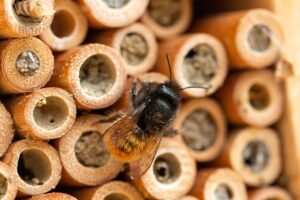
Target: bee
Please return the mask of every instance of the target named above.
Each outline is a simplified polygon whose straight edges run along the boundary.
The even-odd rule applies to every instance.
[[[147,83],[141,82],[141,89],[137,92],[137,82],[132,83],[131,93],[132,109],[131,107],[127,113],[120,113],[110,118],[117,121],[107,129],[103,137],[103,141],[106,148],[113,157],[124,162],[129,163],[131,179],[135,179],[143,175],[149,168],[155,156],[161,140],[163,136],[169,136],[174,134],[174,131],[167,130],[175,118],[182,101],[181,95],[181,91],[187,88],[181,88],[176,82],[172,81],[172,73],[169,59],[167,54],[167,61],[170,73],[170,80],[163,83]]]

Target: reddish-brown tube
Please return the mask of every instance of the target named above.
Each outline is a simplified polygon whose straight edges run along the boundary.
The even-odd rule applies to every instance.
[[[29,38],[24,38],[8,40],[0,43],[0,54],[1,58],[0,63],[0,93],[9,94],[23,93],[27,92],[31,92],[44,86],[49,80],[53,72],[54,66],[54,58],[51,51],[49,47],[40,40],[36,38],[32,37],[27,37]]]
[[[78,198],[78,200],[105,200],[116,199],[137,200],[142,200],[144,199],[140,193],[132,186],[128,183],[119,181],[114,181],[107,183],[99,187],[90,188],[88,189],[84,189],[78,190],[74,192],[74,196]]]
[[[78,200],[74,197],[73,197],[70,195],[62,193],[46,193],[48,194],[37,195],[39,196],[34,196],[30,198],[29,198],[25,200]]]
[[[0,36],[6,38],[25,37],[34,36],[38,35],[47,30],[50,26],[54,13],[54,0],[23,0],[19,1],[11,0],[0,1]]]
[[[227,74],[227,59],[225,50],[222,44],[215,38],[206,34],[191,34],[164,41],[160,45],[158,61],[154,69],[168,76],[170,74],[167,62],[166,55],[167,53],[169,55],[171,66],[172,64],[172,75],[174,80],[182,87],[194,86],[207,87],[207,89],[195,88],[185,89],[182,94],[186,97],[202,97],[207,96],[215,92],[223,83]]]
[[[53,147],[46,143],[41,141],[35,140],[25,139],[13,143],[9,148],[3,159],[5,163],[11,167],[16,178],[16,184],[18,187],[18,196],[26,196],[37,195],[45,193],[55,188],[59,181],[61,177],[62,166],[59,158],[58,154]]]
[[[151,29],[152,29],[156,36],[161,39],[166,39],[174,37],[184,32],[189,26],[192,19],[193,11],[193,0],[164,0],[163,1],[159,0],[150,0],[147,10],[141,19],[142,22]]]
[[[50,80],[49,85],[63,88],[72,93],[76,101],[76,103],[79,109],[84,109],[88,110],[93,109],[99,109],[107,107],[115,103],[122,94],[126,83],[126,73],[124,65],[121,58],[118,54],[116,50],[106,46],[98,44],[90,44],[88,45],[80,46],[58,56],[55,65],[54,74]]]
[[[56,12],[50,28],[42,34],[41,33],[40,37],[52,50],[57,51],[63,51],[68,50],[81,44],[84,40],[87,34],[88,28],[88,23],[83,12],[77,3],[71,0],[55,0],[55,8]]]
[[[0,157],[2,157],[11,143],[13,139],[14,135],[14,126],[12,118],[10,114],[2,103],[0,101],[0,111],[1,115],[0,122],[0,139],[1,137],[0,144]]]
[[[126,70],[129,75],[136,75],[144,73],[152,69],[157,59],[157,53],[158,47],[155,36],[149,28],[140,23],[136,23],[127,27],[119,29],[115,29],[97,33],[93,38],[92,41],[104,44],[112,47],[118,51],[122,58],[125,63]]]
[[[277,187],[273,186],[275,187],[266,187],[264,188],[251,190],[248,194],[249,200],[270,200],[272,199],[277,200],[275,199],[282,200],[291,200],[293,199],[291,195],[285,190],[282,188]]]
[[[172,138],[163,138],[159,148],[152,164],[146,173],[141,177],[133,181],[134,185],[143,193],[145,198],[162,199],[177,199],[185,195],[192,187],[195,179],[196,173],[196,163],[183,144],[179,142]]]
[[[78,117],[73,126],[65,135],[56,142],[57,149],[61,159],[63,167],[63,173],[61,182],[65,185],[81,186],[86,185],[93,186],[100,185],[115,178],[121,170],[123,166],[121,162],[114,159],[110,155],[105,149],[102,139],[102,135],[111,124],[112,123],[96,123],[101,120],[102,116],[90,114]]]
[[[281,25],[275,15],[268,10],[260,9],[252,9],[254,10],[239,11],[224,13],[205,18],[198,21],[192,26],[192,31],[195,32],[207,33],[213,35],[222,41],[227,49],[231,69],[232,68],[263,68],[272,64],[278,58],[283,41],[283,31]]]
[[[283,103],[283,95],[280,88],[279,83],[276,82],[273,72],[266,70],[254,70],[233,74],[227,78],[225,85],[218,93],[219,101],[222,105],[224,109],[228,119],[230,123],[241,125],[247,125],[260,126],[262,127],[271,125],[279,119],[282,113]]]
[[[192,155],[197,161],[202,162],[210,161],[216,158],[221,152],[225,143],[226,131],[227,127],[225,117],[221,107],[217,102],[212,99],[206,98],[208,99],[204,99],[190,100],[183,103],[180,110],[177,115],[173,124],[173,128],[178,131],[178,136],[179,140],[183,142],[186,146]]]
[[[101,1],[85,0],[77,0],[82,7],[89,21],[91,26],[95,28],[111,28],[124,27],[129,25],[140,18],[145,11],[148,4],[149,0],[140,0],[118,1],[113,1],[105,0]]]
[[[279,140],[276,132],[271,129],[265,128],[258,128],[250,127],[235,131],[230,135],[224,151],[218,159],[214,161],[214,164],[218,166],[223,166],[230,167],[241,175],[243,179],[248,186],[261,186],[265,185],[270,184],[275,181],[279,174],[282,168],[281,163],[281,156],[280,151]]]
[[[190,194],[195,196],[201,200],[215,199],[217,200],[222,199],[243,200],[247,200],[247,192],[246,187],[241,177],[235,171],[225,168],[218,168],[216,169],[200,169],[196,177],[196,181],[193,187],[190,192]]]
[[[61,137],[71,128],[75,120],[76,114],[76,107],[74,101],[72,97],[69,93],[62,89],[58,88],[51,87],[41,89],[29,94],[15,97],[10,100],[7,104],[10,111],[12,115],[18,133],[25,137],[47,140]]]
[[[1,196],[0,194],[1,200],[13,200],[15,199],[17,194],[17,190],[16,177],[11,167],[6,164],[2,162],[0,162],[0,186]]]

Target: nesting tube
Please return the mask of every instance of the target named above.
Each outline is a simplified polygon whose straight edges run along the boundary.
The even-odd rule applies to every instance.
[[[72,93],[79,109],[84,109],[88,110],[93,109],[99,109],[107,107],[115,103],[122,94],[126,83],[126,71],[121,58],[118,54],[116,50],[106,46],[98,44],[91,44],[87,45],[84,45],[68,51],[58,57],[55,64],[54,74],[49,83],[50,86],[55,86],[63,88]]]
[[[278,177],[282,167],[281,164],[281,158],[279,142],[278,136],[274,130],[266,128],[255,128],[251,127],[237,130],[230,135],[224,151],[220,157],[213,162],[217,166],[223,166],[230,167],[240,174],[245,182],[249,186],[261,186],[265,185],[270,184],[275,181],[277,177]]]
[[[1,72],[0,77],[0,93],[9,94],[15,94],[20,93],[31,92],[44,86],[50,79],[53,72],[54,66],[54,58],[51,51],[49,47],[40,40],[36,38],[32,37],[27,37],[29,38],[24,38],[8,40],[0,43],[0,57],[1,55],[0,68]]]
[[[275,79],[274,75],[272,71],[266,70],[254,70],[233,74],[227,78],[225,85],[218,93],[219,101],[224,109],[228,119],[230,123],[234,124],[243,125],[250,125],[263,127],[268,126],[276,122],[280,117],[282,113],[283,103],[283,95],[281,91],[279,83]]]
[[[151,30],[144,25],[140,23],[136,23],[124,28],[111,30],[102,32],[95,34],[92,40],[95,42],[101,43],[110,46],[118,51],[122,58],[125,63],[126,70],[129,75],[136,75],[144,73],[152,69],[155,63],[157,58],[157,54],[158,46],[154,35]]]
[[[70,195],[64,193],[60,193],[54,192],[56,193],[50,193],[34,196],[30,198],[26,199],[27,200],[78,200],[74,197],[73,197]]]
[[[123,166],[121,162],[114,159],[106,150],[102,141],[102,136],[105,131],[111,124],[109,123],[97,123],[104,116],[90,114],[78,117],[73,126],[65,135],[56,142],[57,149],[63,165],[62,184],[66,185],[79,186],[87,185],[92,186],[100,185],[115,178],[121,170]]]
[[[193,187],[190,192],[190,194],[194,195],[200,200],[206,200],[210,199],[221,200],[225,199],[240,200],[247,200],[247,192],[246,187],[242,179],[239,174],[232,170],[225,168],[217,168],[215,169],[201,169],[197,174],[195,183]]]
[[[127,26],[131,24],[142,16],[145,11],[148,4],[149,0],[124,0],[120,1],[104,0],[99,1],[83,0],[77,0],[82,7],[89,22],[92,27],[101,29],[123,27]]]
[[[112,181],[101,186],[87,189],[82,189],[75,192],[74,191],[74,196],[78,198],[78,200],[105,200],[116,199],[137,200],[142,200],[144,199],[140,193],[131,185],[129,183],[118,181]]]
[[[291,195],[287,191],[282,188],[274,186],[269,186],[271,187],[266,187],[264,188],[251,190],[248,194],[249,200],[266,200],[270,199],[287,200],[291,200],[293,199]]]
[[[0,37],[10,38],[23,37],[35,36],[40,34],[45,31],[49,28],[54,14],[54,0],[4,0],[6,1],[1,1],[0,6],[0,26],[2,27],[0,31]]]
[[[183,90],[184,97],[202,97],[207,96],[215,92],[223,83],[227,74],[227,59],[225,49],[219,40],[207,34],[190,34],[165,41],[160,44],[158,61],[155,67],[155,70],[169,76],[169,70],[165,55],[168,54],[170,59],[170,63],[172,66],[173,79],[183,88],[191,86],[206,87],[208,89],[194,88]]]
[[[136,187],[143,193],[146,199],[178,199],[186,194],[192,187],[195,179],[196,173],[196,163],[183,144],[179,142],[172,138],[163,138],[159,148],[152,164],[146,173],[141,177],[137,179],[133,182]]]
[[[1,115],[0,122],[0,139],[1,137],[0,144],[0,157],[2,157],[8,148],[12,141],[14,136],[14,126],[13,121],[11,115],[7,110],[4,105],[0,102],[0,111]]]
[[[193,26],[192,31],[195,32],[204,32],[213,35],[222,41],[226,47],[228,53],[230,66],[232,68],[263,68],[268,66],[275,62],[279,56],[280,50],[282,48],[283,38],[283,29],[279,21],[274,14],[270,11],[262,9],[251,9],[253,10],[238,11],[223,13],[202,19],[196,22]]]
[[[141,19],[142,22],[152,30],[158,38],[162,39],[166,39],[174,37],[184,32],[189,26],[192,19],[193,13],[193,0],[150,0],[147,10]]]
[[[0,196],[1,200],[13,200],[15,199],[17,194],[17,190],[16,177],[11,167],[6,164],[2,162],[0,162]]]
[[[190,196],[185,196],[181,198],[177,199],[180,200],[197,200],[199,199],[193,196],[188,195]]]
[[[194,158],[195,159],[200,162],[205,162],[210,161],[216,158],[221,152],[224,146],[225,142],[226,132],[227,126],[224,114],[221,107],[215,100],[208,98],[202,98],[204,99],[191,100],[184,102],[175,119],[173,127],[178,133],[178,137],[186,146]]]
[[[61,137],[71,128],[75,120],[76,114],[76,108],[75,103],[71,95],[63,89],[50,87],[41,89],[29,94],[15,97],[10,100],[7,104],[8,108],[12,115],[17,130],[20,135],[26,138],[28,137],[37,139],[48,140]]]
[[[13,143],[9,148],[3,159],[5,163],[11,167],[16,178],[16,184],[18,188],[18,196],[29,196],[42,194],[47,192],[55,188],[61,178],[61,174],[62,168],[58,154],[53,147],[46,143],[41,141],[35,140],[24,139]]]
[[[50,28],[41,34],[40,37],[52,50],[57,51],[63,51],[68,50],[77,46],[81,44],[84,40],[87,34],[88,28],[88,23],[86,18],[84,14],[79,5],[75,2],[71,0],[55,0],[55,9],[56,11]]]

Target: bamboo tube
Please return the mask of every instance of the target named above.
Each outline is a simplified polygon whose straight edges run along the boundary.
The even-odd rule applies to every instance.
[[[227,131],[227,127],[225,117],[223,112],[220,106],[217,102],[212,99],[208,98],[204,99],[197,99],[191,100],[184,102],[173,124],[174,130],[178,130],[178,136],[179,140],[183,142],[193,157],[195,159],[200,162],[205,162],[210,161],[216,158],[221,152],[225,143],[225,139]]]
[[[125,86],[126,78],[126,73],[124,65],[121,58],[115,50],[106,46],[98,44],[90,44],[75,48],[61,55],[57,58],[53,75],[48,85],[61,87],[72,93],[79,109],[99,109],[107,107],[115,103],[122,94]]]
[[[192,187],[195,179],[196,173],[196,163],[182,143],[179,142],[172,138],[163,138],[159,148],[152,164],[146,173],[141,177],[135,180],[133,180],[133,184],[143,193],[146,199],[177,199],[185,195]]]
[[[50,28],[40,35],[40,37],[52,50],[57,51],[63,51],[68,50],[77,46],[81,44],[84,40],[87,34],[88,28],[88,23],[83,12],[80,7],[77,3],[71,0],[56,0],[55,4],[55,8],[56,12]]]
[[[9,148],[3,159],[5,163],[9,165],[13,170],[13,172],[16,177],[16,184],[18,188],[18,196],[26,196],[37,195],[45,193],[55,188],[61,178],[61,174],[62,168],[58,154],[53,147],[46,143],[41,141],[35,140],[25,139],[13,143]]]
[[[193,14],[193,0],[163,0],[165,1],[157,0],[150,0],[150,2],[147,10],[141,19],[142,22],[151,29],[152,29],[156,36],[161,39],[166,39],[174,37],[182,33],[187,29],[191,22]]]
[[[90,24],[93,28],[100,28],[102,29],[107,28],[111,28],[124,27],[129,25],[140,18],[145,11],[148,4],[149,0],[131,0],[117,1],[119,2],[108,0],[99,1],[83,0],[77,0],[83,8],[83,9]]]
[[[103,117],[91,114],[78,117],[70,131],[57,141],[56,145],[63,165],[62,184],[67,185],[79,186],[86,185],[93,186],[100,185],[115,178],[121,170],[123,166],[121,162],[114,159],[110,155],[105,149],[102,139],[102,135],[111,124],[112,123],[101,123],[103,124],[96,123]]]
[[[230,75],[228,78],[223,88],[218,92],[219,101],[224,109],[228,119],[230,123],[241,125],[249,125],[258,126],[262,127],[271,125],[279,119],[282,113],[283,103],[283,95],[279,85],[276,81],[274,76],[272,72],[267,70],[255,70]]]
[[[38,39],[33,37],[24,38],[9,40],[0,43],[0,54],[1,58],[0,63],[0,93],[9,94],[14,94],[18,93],[31,92],[44,86],[49,80],[53,72],[54,66],[54,58],[51,51],[48,46]]]
[[[157,59],[157,53],[158,47],[155,36],[149,28],[140,23],[136,23],[124,28],[111,30],[97,33],[92,39],[92,41],[104,44],[110,46],[118,51],[122,58],[125,64],[126,70],[129,75],[136,75],[144,73],[152,69]]]
[[[144,199],[140,193],[132,186],[128,183],[119,181],[112,181],[101,186],[87,189],[83,189],[75,191],[74,192],[74,196],[78,198],[78,200],[115,200],[120,199],[133,200],[142,200]]]
[[[217,166],[225,166],[230,167],[240,174],[248,186],[261,186],[269,184],[275,181],[276,178],[278,177],[282,167],[281,164],[281,158],[279,142],[278,136],[274,130],[266,128],[258,128],[251,127],[237,130],[230,135],[225,149],[220,157],[213,162]]]
[[[0,111],[1,115],[0,122],[0,139],[1,137],[0,144],[0,157],[2,157],[11,143],[13,139],[14,135],[14,126],[12,118],[10,114],[2,103],[0,101]]]
[[[192,31],[206,33],[213,35],[222,41],[226,47],[228,52],[230,67],[243,69],[244,68],[263,68],[268,66],[275,62],[279,56],[283,41],[283,31],[280,22],[272,12],[262,9],[253,9],[251,10],[239,11],[224,13],[199,20],[193,25]]]
[[[16,178],[12,170],[9,166],[2,162],[0,162],[0,196],[1,200],[14,200],[17,194],[17,191]]]
[[[10,111],[12,115],[17,130],[20,135],[26,138],[34,138],[38,139],[47,140],[61,137],[71,128],[75,120],[76,114],[76,107],[73,99],[71,95],[64,90],[59,88],[43,88],[32,93],[12,98],[7,104]]]
[[[274,187],[266,187],[264,188],[251,190],[248,194],[249,198],[249,200],[270,200],[272,199],[277,200],[275,199],[282,200],[291,200],[293,199],[291,195],[285,190],[281,188],[273,186]]]
[[[199,199],[193,196],[184,196],[184,197],[177,199],[180,200],[197,200]]]
[[[219,200],[227,199],[236,200],[247,200],[247,192],[246,187],[242,179],[235,171],[225,168],[218,168],[216,169],[201,169],[198,173],[196,177],[196,181],[193,187],[189,193],[193,195],[202,200],[214,199]]]
[[[0,2],[0,37],[10,38],[35,36],[40,34],[46,30],[50,26],[54,13],[54,0],[4,0]]]
[[[227,59],[225,50],[222,44],[215,38],[209,35],[203,34],[191,34],[168,40],[160,44],[158,61],[155,67],[155,70],[164,74],[169,75],[169,69],[166,60],[166,54],[169,55],[171,65],[172,65],[173,78],[181,87],[196,86],[205,86],[209,89],[191,88],[183,91],[183,95],[186,97],[203,97],[213,93],[222,85],[227,74]]]
[[[30,198],[26,199],[27,200],[78,200],[74,197],[73,197],[70,195],[62,193],[58,193],[54,192],[56,193],[49,193],[36,196],[34,196]]]

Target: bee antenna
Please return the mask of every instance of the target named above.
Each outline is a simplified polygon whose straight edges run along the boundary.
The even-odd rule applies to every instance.
[[[204,87],[206,86],[187,86],[189,87],[181,88],[180,89],[180,90],[191,89],[195,89],[193,88],[200,89],[209,89],[210,87],[211,86]]]
[[[170,62],[170,60],[168,54],[169,53],[166,53],[166,57],[168,65],[169,71],[169,79],[171,83],[172,81],[172,66]]]

